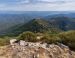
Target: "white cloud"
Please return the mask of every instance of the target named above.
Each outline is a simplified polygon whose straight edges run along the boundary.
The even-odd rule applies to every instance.
[[[31,1],[27,0],[21,0],[23,1],[19,1],[18,5],[20,2],[21,4],[25,3],[29,3]]]
[[[37,0],[40,1],[50,2],[54,2],[58,0]]]
[[[40,1],[46,1],[50,2],[61,1],[69,2],[70,1],[75,1],[73,0],[37,0]]]
[[[57,3],[37,3],[33,4],[29,2],[31,1],[27,0],[21,0],[21,1],[13,5],[4,4],[0,5],[0,10],[4,10],[11,11],[9,10],[14,11],[75,11],[75,1],[73,0],[60,0],[65,2],[61,4]],[[51,2],[56,1],[58,0],[51,0],[53,1],[49,0],[37,0],[40,1],[46,1]],[[26,3],[30,3],[31,4],[26,4]]]

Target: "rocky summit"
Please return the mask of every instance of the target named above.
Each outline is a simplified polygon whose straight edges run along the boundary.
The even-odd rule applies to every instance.
[[[14,43],[13,45],[9,45],[1,47],[0,48],[0,58],[75,58],[75,52],[72,51],[68,48],[69,47],[62,44],[57,44],[59,45],[52,44],[40,43],[36,43],[26,42],[25,45],[22,45],[22,42],[21,45],[18,43]]]

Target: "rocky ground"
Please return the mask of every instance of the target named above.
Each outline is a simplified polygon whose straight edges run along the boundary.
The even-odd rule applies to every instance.
[[[51,45],[47,44],[44,48],[41,43],[41,46],[22,46],[18,44],[16,44],[13,46],[10,45],[6,46],[0,47],[0,58],[75,58],[75,52],[71,51],[68,47],[64,45],[60,45],[50,44]]]

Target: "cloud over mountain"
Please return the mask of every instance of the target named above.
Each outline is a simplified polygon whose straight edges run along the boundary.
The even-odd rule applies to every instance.
[[[75,7],[74,4],[75,6],[75,1],[73,0],[3,0],[1,1],[0,2],[0,10],[4,11],[2,10],[7,11],[75,11]]]

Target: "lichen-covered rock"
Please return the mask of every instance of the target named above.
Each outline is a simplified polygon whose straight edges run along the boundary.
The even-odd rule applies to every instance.
[[[67,46],[64,46],[62,49],[62,46],[59,46],[54,44],[48,45],[49,47],[44,48],[40,46],[36,47],[26,46],[17,45],[17,43],[14,48],[10,45],[6,46],[0,47],[0,58],[75,58],[75,52],[71,51]],[[43,45],[43,44],[42,43],[42,45]]]

